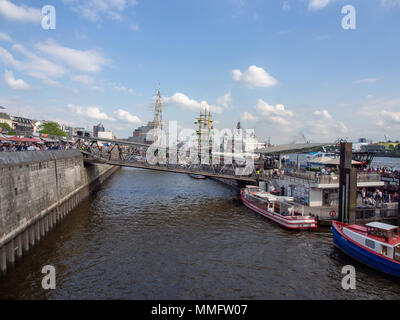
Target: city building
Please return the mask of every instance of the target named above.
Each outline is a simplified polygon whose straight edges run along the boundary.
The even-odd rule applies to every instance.
[[[140,127],[134,130],[133,135],[133,136],[128,138],[128,141],[146,144],[151,144],[153,143],[153,139],[151,134],[148,133],[155,128],[153,122],[148,122],[148,124]]]
[[[91,137],[92,135],[92,133],[84,128],[83,128],[78,127],[74,128],[75,135],[83,137]]]
[[[71,136],[75,135],[75,129],[71,126],[66,125],[62,125],[61,128],[69,137],[73,137]]]
[[[14,130],[20,131],[26,133],[33,133],[34,127],[34,121],[30,119],[24,118],[23,117],[11,116],[13,126],[12,126]]]
[[[93,129],[93,135],[94,137],[98,137],[98,133],[101,132],[105,132],[105,130],[104,126],[100,123],[100,124],[94,126]]]

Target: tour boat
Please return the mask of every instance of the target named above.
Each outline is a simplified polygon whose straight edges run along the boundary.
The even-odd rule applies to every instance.
[[[336,221],[332,221],[332,228],[334,245],[350,256],[363,263],[389,274],[400,277],[400,235],[396,226],[378,222],[371,222],[363,226],[353,224],[350,225]]]
[[[304,207],[293,202],[293,197],[276,196],[264,191],[260,188],[255,186],[247,186],[241,190],[241,199],[246,206],[252,210],[266,217],[282,226],[282,227],[290,229],[311,229],[317,227],[317,222],[314,217],[304,215]]]

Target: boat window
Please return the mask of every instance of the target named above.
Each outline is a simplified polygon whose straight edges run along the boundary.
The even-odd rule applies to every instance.
[[[400,261],[400,247],[399,245],[393,249],[395,250],[394,253],[394,259],[398,261]]]
[[[365,241],[365,245],[369,247],[370,248],[374,249],[375,247],[375,242],[369,239],[366,239]]]
[[[382,255],[387,255],[387,247],[386,246],[382,246]]]
[[[273,209],[271,208],[273,208],[273,203],[271,201],[269,204],[269,208]]]

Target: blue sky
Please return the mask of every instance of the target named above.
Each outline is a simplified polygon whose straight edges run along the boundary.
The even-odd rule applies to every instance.
[[[128,137],[136,127],[152,119],[151,104],[159,82],[165,99],[164,120],[177,120],[180,127],[193,128],[193,120],[204,106],[213,112],[216,129],[231,128],[240,120],[245,128],[254,128],[258,136],[265,140],[270,137],[272,143],[302,142],[301,133],[314,142],[332,141],[340,137],[355,140],[362,137],[381,141],[385,134],[392,140],[400,139],[400,65],[399,60],[400,0],[213,0],[80,0],[38,1],[0,0],[0,103],[9,113],[37,119],[51,119],[66,124],[91,128],[100,121],[119,137]],[[41,7],[52,4],[56,10],[56,30],[44,30],[41,26]],[[356,9],[356,30],[342,29],[342,8],[350,4]]]

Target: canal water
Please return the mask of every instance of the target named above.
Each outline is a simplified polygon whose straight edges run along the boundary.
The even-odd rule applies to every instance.
[[[400,299],[400,281],[358,263],[334,249],[329,229],[300,232],[287,231],[243,206],[236,191],[218,182],[211,180],[195,180],[186,175],[163,173],[124,168],[109,179],[98,192],[85,201],[74,211],[0,281],[0,299]],[[356,289],[347,291],[341,289],[342,267],[350,264],[356,268]],[[56,267],[56,289],[46,291],[41,288],[42,277],[41,270],[46,264]]]

